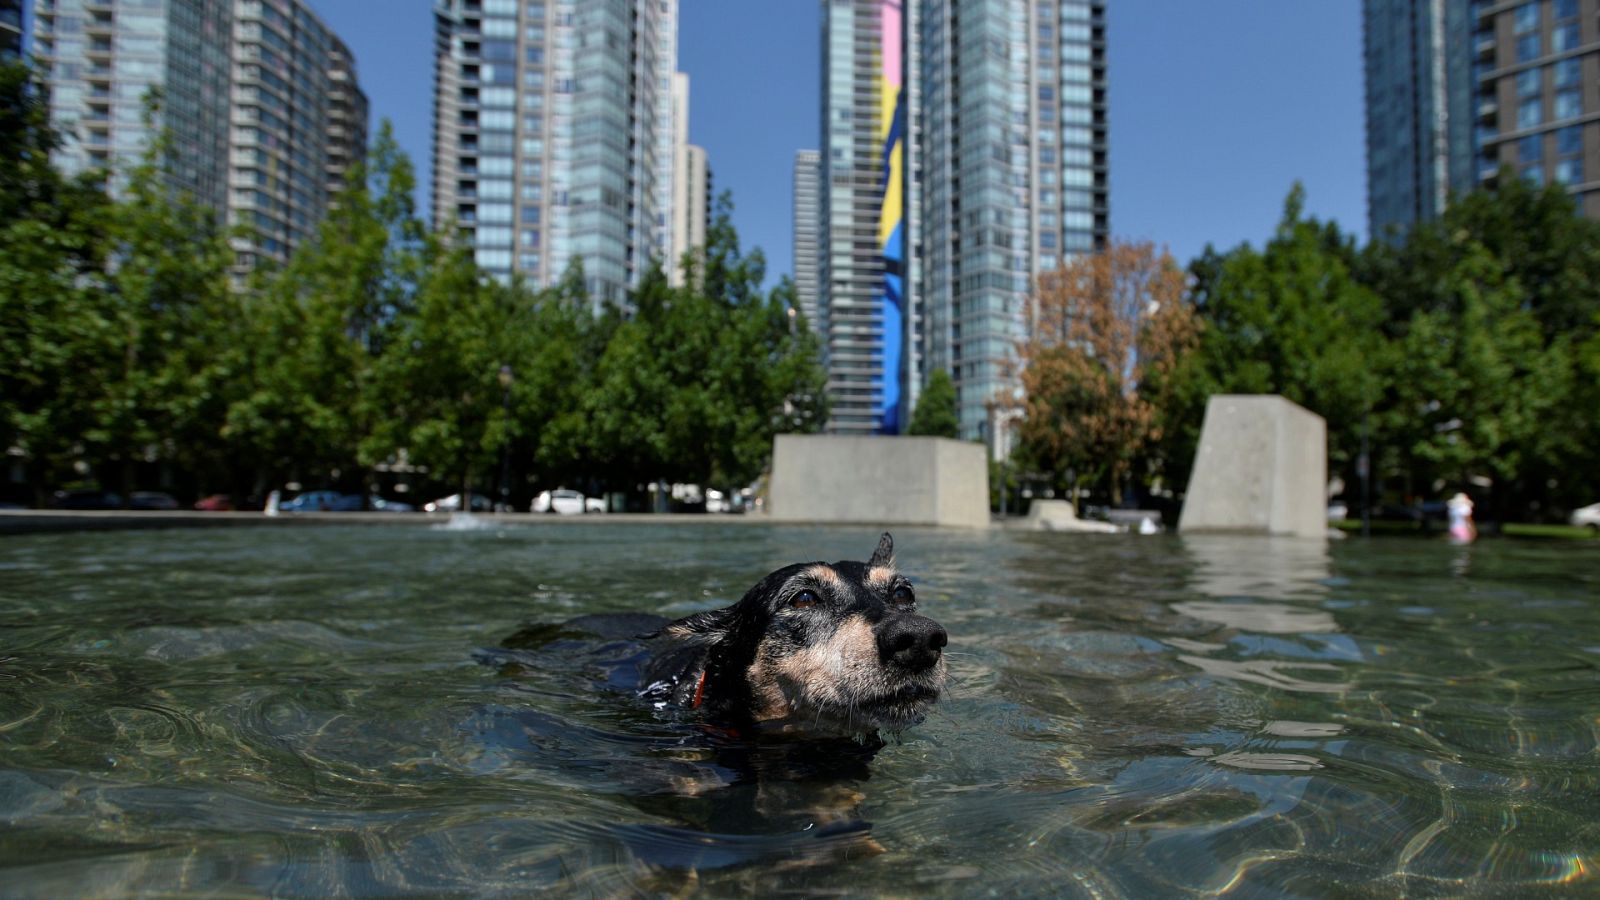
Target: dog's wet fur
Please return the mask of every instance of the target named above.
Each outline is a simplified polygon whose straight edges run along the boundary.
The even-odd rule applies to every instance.
[[[767,575],[732,606],[691,615],[673,622],[646,638],[651,653],[643,668],[642,696],[702,712],[708,721],[732,727],[820,736],[874,737],[880,731],[896,733],[920,722],[940,695],[946,679],[946,630],[919,612],[911,583],[894,568],[892,536],[885,532],[869,561],[810,562],[787,566]]]
[[[788,866],[882,852],[858,810],[875,754],[885,746],[884,737],[919,723],[944,690],[946,632],[918,611],[913,588],[894,566],[892,537],[885,533],[870,560],[793,564],[765,576],[734,605],[677,619],[637,613],[587,615],[558,624],[528,623],[494,649],[479,652],[480,661],[495,666],[513,687],[526,678],[548,678],[578,661],[593,688],[641,716],[643,753],[623,759],[603,752],[574,766],[575,771],[595,774],[609,791],[626,784],[625,797],[652,816],[680,824],[696,836],[693,841],[629,841],[637,858],[668,869],[694,870],[777,860]],[[534,751],[529,760],[544,764],[547,746],[582,746],[586,725],[536,710],[511,708],[487,712],[479,729],[501,754]],[[614,749],[615,706],[598,731],[606,748]]]

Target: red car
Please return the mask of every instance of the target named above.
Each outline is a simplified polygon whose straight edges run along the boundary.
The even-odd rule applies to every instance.
[[[230,511],[234,508],[228,494],[213,494],[196,501],[193,508],[200,511]]]

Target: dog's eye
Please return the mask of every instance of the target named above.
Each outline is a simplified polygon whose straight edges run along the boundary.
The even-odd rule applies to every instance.
[[[908,586],[903,585],[895,587],[891,594],[890,598],[892,602],[901,605],[908,605],[915,602],[915,598],[911,589]]]
[[[818,595],[810,589],[801,591],[792,597],[790,601],[790,606],[799,609],[804,609],[814,607],[820,602]]]

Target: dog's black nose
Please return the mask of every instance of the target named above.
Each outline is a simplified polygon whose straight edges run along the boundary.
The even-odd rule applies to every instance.
[[[877,635],[881,661],[915,671],[929,668],[938,661],[942,649],[948,642],[947,633],[939,624],[930,619],[920,616],[894,616],[884,623]]]

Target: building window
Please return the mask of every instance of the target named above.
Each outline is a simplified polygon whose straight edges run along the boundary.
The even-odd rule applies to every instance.
[[[1579,43],[1579,25],[1576,21],[1559,26],[1552,30],[1552,52],[1558,53],[1576,49]]]
[[[1537,164],[1532,164],[1522,168],[1520,173],[1523,179],[1537,186],[1542,186],[1544,182],[1543,169],[1541,165]]]
[[[1522,102],[1519,106],[1517,114],[1517,125],[1520,130],[1536,126],[1542,121],[1542,105],[1539,97]]]
[[[1554,85],[1558,88],[1567,87],[1576,87],[1579,83],[1581,75],[1581,60],[1577,58],[1569,58],[1555,62],[1552,67],[1552,76]]]
[[[1532,135],[1517,140],[1517,153],[1519,162],[1526,163],[1538,162],[1542,160],[1543,135]]]
[[[1560,21],[1577,17],[1578,13],[1578,5],[1577,0],[1554,0],[1552,7],[1553,20]]]
[[[524,225],[539,225],[541,209],[536,206],[524,206],[521,211],[521,220]]]
[[[520,264],[520,268],[525,271],[533,271],[538,269],[540,264],[540,254],[521,254],[519,258]]]
[[[1556,147],[1558,155],[1576,154],[1582,152],[1581,126],[1574,125],[1559,129],[1556,133]]]
[[[1515,9],[1514,24],[1514,30],[1516,34],[1523,34],[1537,29],[1539,24],[1538,2],[1527,2]]]
[[[1554,103],[1554,118],[1561,119],[1576,117],[1581,113],[1581,98],[1579,89],[1575,88],[1560,90],[1555,94]]]
[[[1517,37],[1517,62],[1527,62],[1537,58],[1541,55],[1541,47],[1540,36],[1537,32]]]
[[[1576,184],[1583,181],[1582,157],[1571,158],[1558,160],[1555,166],[1554,177],[1555,182],[1562,184]]]
[[[1541,70],[1537,68],[1521,71],[1516,77],[1517,94],[1521,98],[1536,97],[1541,91],[1542,87]]]

